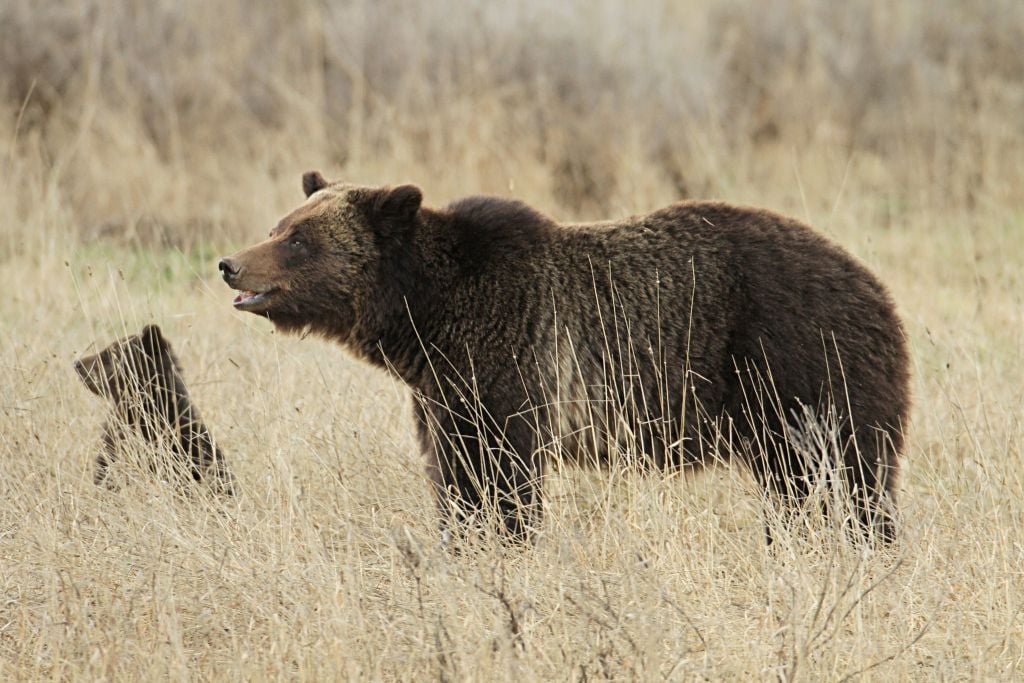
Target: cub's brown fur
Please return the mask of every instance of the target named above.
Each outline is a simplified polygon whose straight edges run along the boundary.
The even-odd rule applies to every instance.
[[[859,529],[887,540],[893,538],[893,490],[909,407],[908,358],[903,331],[885,287],[851,256],[798,222],[766,211],[710,202],[685,202],[645,215],[597,224],[558,224],[518,201],[484,197],[465,198],[442,209],[423,208],[417,187],[376,188],[326,182],[318,173],[303,177],[307,201],[278,224],[268,240],[220,261],[225,281],[240,291],[234,306],[268,318],[285,331],[312,331],[339,342],[367,360],[391,369],[414,390],[418,430],[443,515],[466,519],[491,504],[496,506],[510,535],[521,538],[540,522],[540,477],[553,456],[605,462],[610,455],[669,469],[732,456],[742,460],[774,499],[798,504],[809,496],[831,452]],[[828,423],[835,439],[813,442]]]
[[[171,452],[178,460],[175,466],[187,468],[188,477],[197,482],[210,478],[215,490],[231,495],[234,490],[234,479],[227,467],[223,452],[217,447],[189,397],[176,357],[157,325],[147,325],[140,333],[115,341],[97,354],[83,357],[75,362],[75,368],[85,385],[96,395],[110,399],[114,405],[113,414],[104,427],[104,447],[97,460],[94,478],[97,485],[107,482],[109,468],[116,458],[119,446],[129,431],[137,431],[151,446]]]

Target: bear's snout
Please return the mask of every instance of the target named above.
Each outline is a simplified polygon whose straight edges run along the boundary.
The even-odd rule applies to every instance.
[[[75,371],[88,389],[92,392],[98,395],[102,395],[102,391],[100,383],[102,368],[100,367],[101,363],[96,356],[90,356],[80,359],[76,359],[73,364]]]
[[[222,274],[223,279],[229,284],[239,275],[242,269],[241,265],[234,259],[230,257],[224,257],[218,262],[218,267]]]

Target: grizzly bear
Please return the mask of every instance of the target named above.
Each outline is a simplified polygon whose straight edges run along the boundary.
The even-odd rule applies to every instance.
[[[191,400],[182,377],[178,359],[157,325],[146,325],[140,333],[117,340],[98,353],[75,360],[74,366],[82,381],[92,392],[113,402],[113,413],[104,426],[103,449],[97,458],[94,480],[97,485],[108,483],[109,472],[128,433],[134,431],[156,450],[173,455],[170,469],[197,483],[209,479],[213,490],[231,496],[235,488],[233,476],[227,466],[224,454],[216,444]],[[150,463],[154,472],[158,469],[156,460]]]
[[[467,197],[440,209],[426,208],[417,186],[370,187],[328,182],[317,172],[302,177],[306,201],[277,224],[268,239],[218,262],[225,282],[238,291],[233,307],[268,318],[282,332],[314,332],[393,372],[413,390],[417,430],[446,530],[478,525],[484,510],[496,511],[509,538],[526,539],[541,521],[541,476],[552,461],[635,463],[641,467],[682,468],[734,458],[746,464],[770,500],[792,513],[808,502],[823,481],[843,496],[843,520],[868,538],[891,541],[894,534],[894,487],[909,405],[908,353],[901,323],[884,286],[849,254],[795,220],[766,211],[714,202],[682,202],[642,216],[591,224],[559,224],[519,201],[489,197]]]

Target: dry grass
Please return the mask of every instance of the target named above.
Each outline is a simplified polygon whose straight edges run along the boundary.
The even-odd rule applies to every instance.
[[[257,11],[240,2],[33,3],[15,0],[0,7],[0,321],[0,678],[222,679],[333,678],[482,680],[762,678],[830,680],[858,674],[875,679],[1019,679],[1023,660],[1024,396],[1024,128],[1024,11],[1018,2],[835,5],[824,0],[651,4],[627,13],[615,3],[346,3],[323,7],[288,2]],[[724,470],[694,478],[559,472],[549,484],[548,518],[536,550],[509,554],[491,546],[458,558],[438,550],[435,522],[402,386],[323,343],[279,338],[262,321],[233,313],[212,265],[217,252],[254,240],[299,199],[299,172],[311,168],[365,182],[417,181],[433,205],[478,190],[521,197],[559,217],[624,215],[693,194],[761,204],[801,216],[852,250],[889,283],[906,321],[913,353],[915,406],[901,487],[903,542],[890,556],[871,555],[823,536],[784,538],[772,553],[763,545],[759,502],[743,472]],[[79,384],[69,364],[75,354],[158,321],[182,358],[196,401],[235,469],[243,492],[234,502],[182,497],[147,477],[115,494],[92,486],[91,469],[106,408]]]

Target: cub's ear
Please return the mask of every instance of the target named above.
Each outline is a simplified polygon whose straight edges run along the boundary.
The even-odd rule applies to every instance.
[[[145,325],[141,332],[140,336],[145,350],[154,356],[167,347],[167,343],[161,332],[160,328],[156,324]]]
[[[421,189],[414,185],[407,184],[381,190],[375,203],[375,211],[378,217],[391,222],[408,222],[412,220],[421,207],[423,197]]]
[[[326,187],[328,183],[318,171],[310,171],[303,174],[302,178],[303,190],[307,198],[316,192]]]

